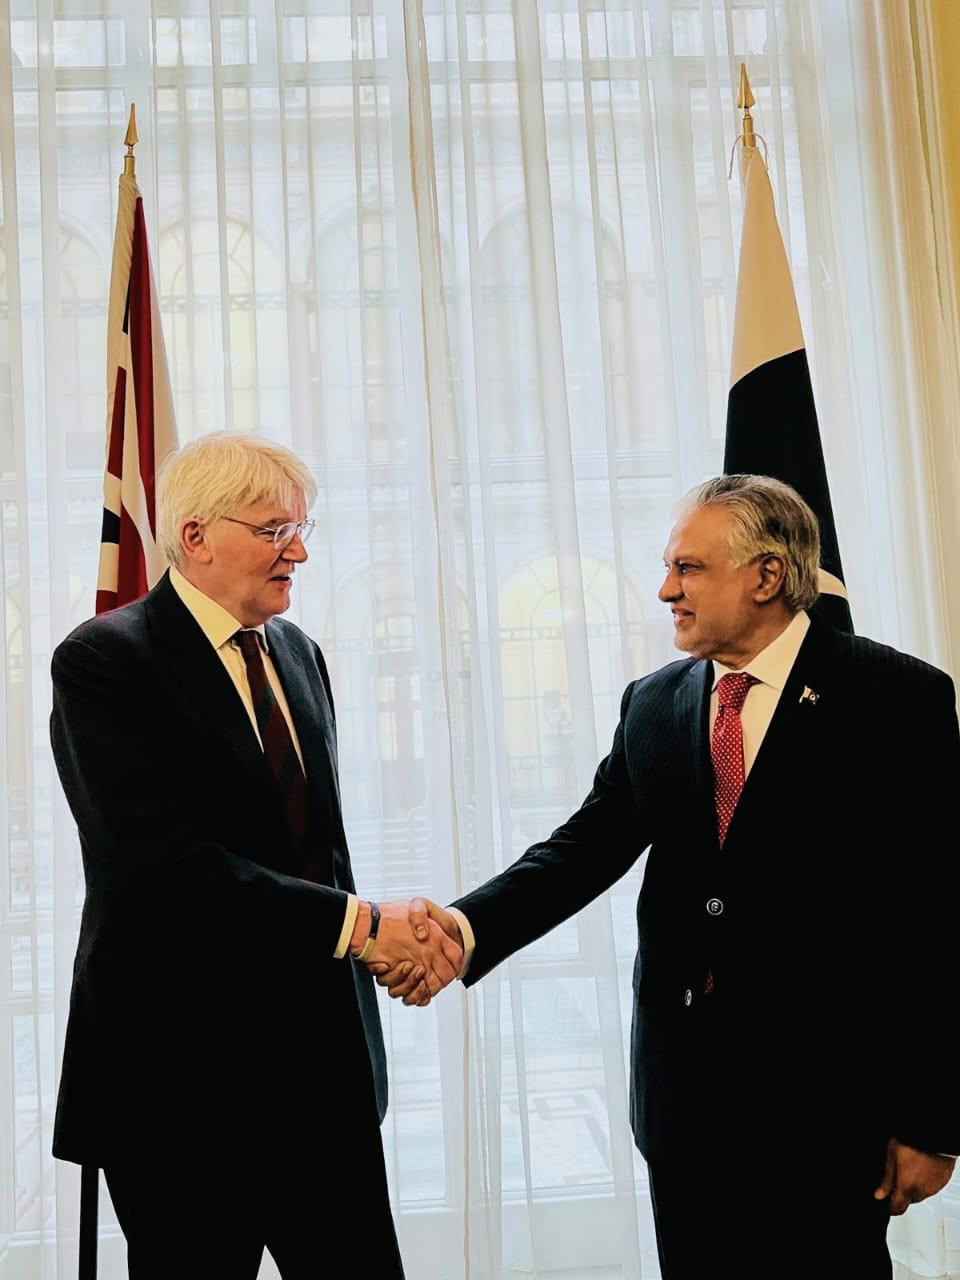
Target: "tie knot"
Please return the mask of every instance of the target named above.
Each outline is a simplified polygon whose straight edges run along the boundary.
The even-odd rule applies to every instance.
[[[250,629],[242,629],[235,633],[235,639],[246,661],[249,662],[252,658],[259,657],[260,652],[259,637],[257,631]]]
[[[718,703],[721,708],[731,708],[739,715],[750,687],[758,682],[757,678],[745,672],[737,672],[725,675],[719,679],[717,686]]]

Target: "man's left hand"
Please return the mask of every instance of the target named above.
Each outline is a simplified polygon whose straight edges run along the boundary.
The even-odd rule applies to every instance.
[[[881,1200],[889,1197],[891,1215],[896,1216],[904,1213],[911,1203],[917,1203],[940,1191],[950,1181],[956,1162],[955,1158],[923,1152],[899,1142],[894,1138],[890,1138],[887,1148],[886,1165],[882,1182],[874,1192],[874,1199]]]

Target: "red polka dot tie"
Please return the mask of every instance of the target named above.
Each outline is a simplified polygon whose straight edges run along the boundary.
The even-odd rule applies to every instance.
[[[750,687],[759,681],[745,671],[724,675],[717,683],[718,711],[711,737],[711,749],[715,778],[715,798],[719,843],[724,844],[728,828],[743,788],[745,776],[742,725],[740,714]]]

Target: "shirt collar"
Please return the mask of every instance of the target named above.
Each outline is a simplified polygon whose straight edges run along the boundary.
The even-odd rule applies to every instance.
[[[782,691],[810,625],[810,619],[806,611],[800,610],[791,620],[786,628],[742,669],[760,682]],[[713,660],[713,690],[721,677],[736,670]]]
[[[251,628],[246,628],[226,609],[185,578],[174,566],[170,568],[170,582],[180,599],[194,618],[213,647],[218,650],[233,639],[238,630],[248,629],[253,630],[259,635],[263,650],[268,653],[268,647],[264,624]]]

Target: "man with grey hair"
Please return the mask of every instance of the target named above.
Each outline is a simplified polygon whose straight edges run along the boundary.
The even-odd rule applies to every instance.
[[[190,443],[167,463],[158,488],[158,534],[172,568],[142,600],[82,624],[55,650],[51,731],[56,763],[80,832],[86,887],[54,1136],[55,1156],[103,1169],[128,1246],[129,1275],[136,1280],[194,1277],[254,1280],[266,1245],[286,1280],[341,1273],[359,1264],[394,1280],[403,1274],[390,1212],[379,1128],[386,1106],[386,1068],[375,990],[362,961],[381,959],[436,992],[461,968],[462,952],[433,921],[411,927],[407,903],[372,904],[356,895],[340,810],[333,705],[326,665],[317,644],[280,616],[289,606],[294,574],[305,560],[315,482],[291,452],[258,438],[220,434]]]
[[[960,886],[960,859],[943,847],[938,810],[960,780],[960,743],[952,682],[943,672],[888,647],[831,629],[806,613],[817,596],[819,541],[816,517],[793,489],[767,477],[735,475],[713,479],[688,495],[668,542],[660,598],[671,609],[676,645],[689,656],[630,684],[612,746],[582,807],[546,840],[448,909],[418,903],[412,921],[432,918],[466,947],[467,985],[586,905],[650,850],[638,906],[638,952],[634,968],[631,1113],[636,1142],[647,1160],[663,1277],[676,1280],[726,1273],[745,1279],[821,1276],[890,1280],[886,1220],[945,1186],[960,1148],[960,1048],[952,967]],[[378,980],[408,1002],[422,1002],[425,992],[411,977],[380,963]]]

